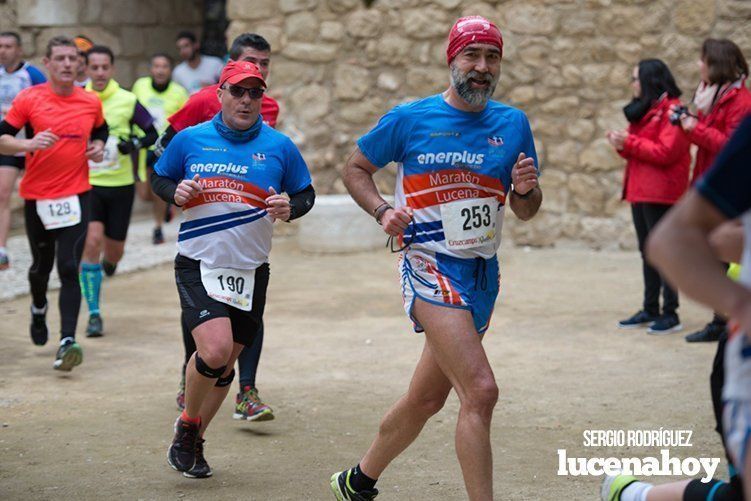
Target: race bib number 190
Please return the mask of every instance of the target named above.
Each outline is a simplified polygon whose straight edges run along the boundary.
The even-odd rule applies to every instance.
[[[201,280],[207,292],[208,296],[218,301],[229,305],[244,311],[251,311],[254,286],[255,270],[239,270],[228,268],[208,268],[202,261],[200,266],[201,274]]]
[[[461,250],[483,246],[494,241],[496,234],[496,225],[498,213],[498,200],[494,197],[463,200],[442,204],[440,207],[446,244],[449,249]]]
[[[45,199],[36,201],[36,210],[46,230],[50,230],[77,225],[81,220],[81,209],[79,199],[77,195],[73,195],[56,199]]]

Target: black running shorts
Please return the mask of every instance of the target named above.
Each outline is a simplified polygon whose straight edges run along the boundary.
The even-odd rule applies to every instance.
[[[127,186],[111,187],[93,186],[91,200],[91,221],[103,222],[105,236],[113,240],[120,241],[126,240],[134,200],[135,186],[132,184]]]
[[[251,345],[261,325],[266,301],[266,293],[270,272],[268,262],[255,269],[255,280],[251,311],[245,311],[215,300],[208,296],[201,280],[200,261],[191,259],[178,254],[175,260],[175,277],[182,310],[182,319],[191,332],[204,322],[215,318],[228,317],[231,323],[234,342],[247,346]]]
[[[13,167],[20,170],[24,169],[25,165],[25,156],[18,156],[0,155],[0,167]]]

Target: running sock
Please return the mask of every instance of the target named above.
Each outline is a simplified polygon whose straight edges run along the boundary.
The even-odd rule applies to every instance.
[[[47,309],[47,303],[46,303],[41,307],[39,307],[35,306],[32,302],[31,309],[32,314],[37,315],[46,315]]]
[[[634,482],[623,489],[620,495],[620,501],[647,501],[647,495],[654,485],[643,482]]]
[[[351,470],[351,474],[348,480],[349,485],[355,492],[373,490],[378,479],[373,479],[364,474],[361,470],[359,464]]]
[[[199,425],[200,423],[200,417],[192,418],[187,415],[186,410],[183,410],[179,418],[183,421],[188,422],[192,424]]]
[[[102,278],[102,268],[100,264],[83,263],[81,268],[80,279],[82,294],[86,301],[91,315],[98,315],[100,311],[99,304],[100,293]]]
[[[73,343],[75,342],[75,338],[71,336],[67,336],[63,334],[61,337],[60,346],[63,346],[67,344]]]

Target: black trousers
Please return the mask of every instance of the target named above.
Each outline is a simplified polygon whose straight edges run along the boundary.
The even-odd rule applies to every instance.
[[[648,263],[645,257],[645,246],[648,235],[662,217],[672,206],[663,204],[645,203],[632,203],[632,216],[638,240],[639,251],[642,255],[644,287],[643,309],[648,313],[655,315],[660,315],[659,297],[662,290],[663,301],[662,314],[675,314],[679,305],[678,294],[661,276],[657,270]]]
[[[81,294],[79,282],[79,267],[87,233],[90,211],[90,191],[78,195],[81,209],[81,221],[73,226],[50,230],[45,228],[38,214],[35,200],[26,200],[24,210],[26,231],[31,250],[33,262],[29,270],[28,275],[33,303],[35,307],[42,308],[47,302],[46,296],[50,274],[57,258],[57,269],[61,284],[59,298],[59,304],[61,323],[61,339],[67,337],[75,337],[75,333],[81,300]]]

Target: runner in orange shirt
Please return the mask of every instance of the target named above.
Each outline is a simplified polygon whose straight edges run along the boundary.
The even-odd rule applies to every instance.
[[[78,63],[78,51],[73,41],[66,37],[54,37],[49,41],[44,62],[50,78],[49,82],[25,89],[14,100],[11,108],[0,125],[0,154],[8,155],[23,152],[27,153],[26,172],[20,183],[19,193],[25,200],[25,224],[33,258],[29,279],[32,297],[30,334],[35,345],[44,345],[48,338],[46,314],[48,308],[46,294],[50,274],[56,257],[61,286],[59,301],[61,324],[61,342],[54,365],[55,369],[68,371],[82,362],[82,350],[74,339],[81,300],[78,272],[88,225],[90,188],[88,160],[101,161],[108,130],[99,99],[94,95],[74,86],[75,70]],[[31,139],[18,139],[13,136],[27,124],[35,133]]]

